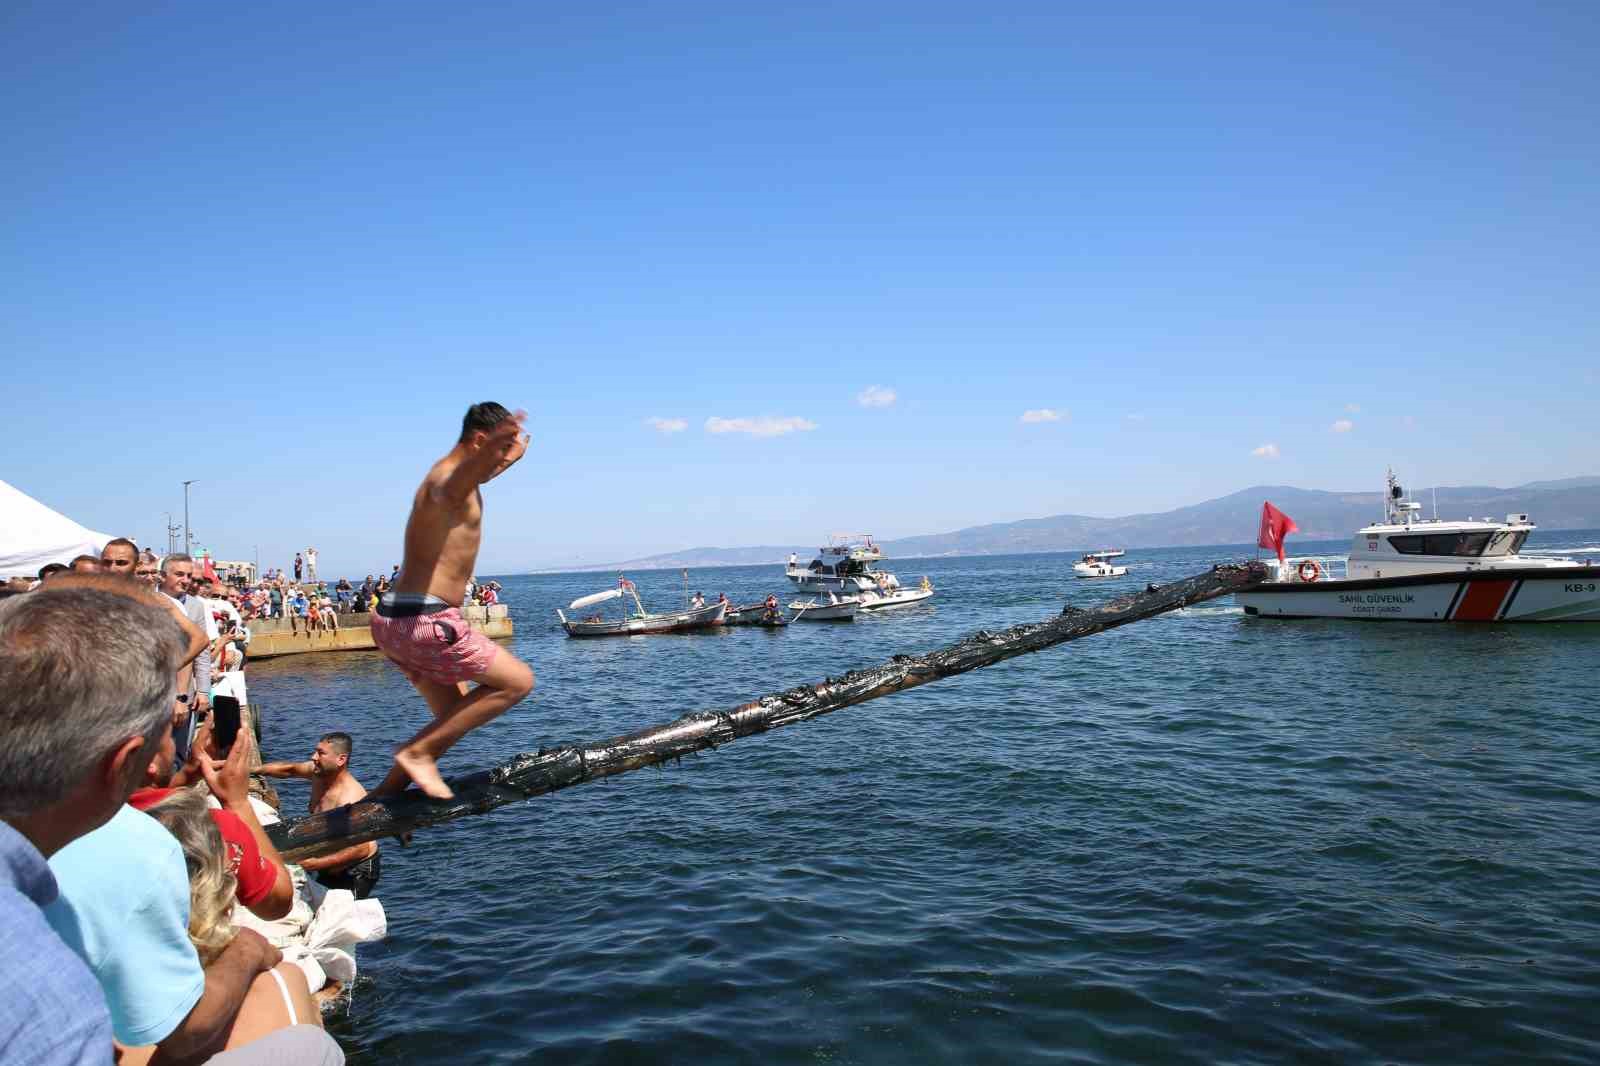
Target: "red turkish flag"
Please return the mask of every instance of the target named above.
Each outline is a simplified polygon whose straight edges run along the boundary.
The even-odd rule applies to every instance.
[[[1287,533],[1299,532],[1298,527],[1291,518],[1273,506],[1268,500],[1263,505],[1258,542],[1258,546],[1275,550],[1281,565],[1285,559],[1283,543]]]

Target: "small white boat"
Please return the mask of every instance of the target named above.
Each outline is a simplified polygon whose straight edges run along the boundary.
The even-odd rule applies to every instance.
[[[1349,554],[1345,559],[1289,558],[1265,562],[1272,579],[1248,591],[1234,594],[1248,616],[1267,618],[1334,618],[1372,620],[1486,622],[1600,622],[1600,567],[1568,558],[1529,557],[1518,553],[1534,527],[1526,514],[1509,514],[1503,523],[1492,519],[1447,521],[1420,519],[1421,503],[1407,501],[1392,472],[1388,475],[1383,522],[1356,531]]]
[[[651,613],[644,609],[634,583],[623,577],[616,588],[578,598],[571,602],[567,609],[575,612],[599,606],[630,594],[637,610],[629,613],[624,603],[622,617],[606,618],[601,612],[579,619],[568,619],[560,608],[556,612],[562,626],[571,637],[592,637],[618,635],[648,635],[689,631],[721,626],[728,604],[720,601],[701,607],[691,607],[679,612]]]
[[[796,601],[788,605],[793,613],[791,621],[852,621],[857,611],[861,606],[861,599],[854,597],[846,597],[832,600]]]
[[[897,585],[891,588],[874,589],[860,593],[860,610],[866,612],[878,612],[910,606],[926,601],[934,595],[934,589],[929,579],[925,576],[917,588],[906,588]]]
[[[1128,567],[1124,565],[1120,566],[1112,564],[1108,560],[1122,556],[1126,553],[1122,550],[1110,550],[1099,552],[1090,552],[1072,567],[1077,578],[1111,578],[1123,576],[1128,573]]]

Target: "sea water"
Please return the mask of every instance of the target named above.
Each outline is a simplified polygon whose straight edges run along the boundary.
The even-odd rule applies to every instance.
[[[418,833],[409,849],[383,843],[388,941],[364,947],[350,1012],[329,1022],[354,1063],[1434,1062],[1600,1062],[1600,625],[1487,626],[1252,619],[1225,598],[725,746],[674,766],[596,782]],[[482,768],[544,745],[604,738],[876,663],[1198,572],[1253,548],[1130,550],[1127,579],[1074,580],[1071,554],[887,561],[907,585],[927,574],[938,592],[931,604],[842,623],[574,641],[557,629],[555,607],[616,582],[613,573],[503,577],[517,632],[510,646],[539,676],[533,696],[447,755],[446,774]],[[327,730],[354,734],[353,770],[370,787],[386,773],[389,751],[427,719],[425,704],[377,652],[265,660],[249,668],[270,758],[303,758]],[[740,602],[795,595],[779,566],[692,570],[687,589]],[[629,573],[653,610],[682,606],[685,579],[678,571]],[[1536,533],[1530,548],[1594,547],[1593,533]],[[305,785],[285,784],[285,814],[304,811]]]

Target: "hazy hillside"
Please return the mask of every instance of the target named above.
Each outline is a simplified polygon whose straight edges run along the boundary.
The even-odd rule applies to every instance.
[[[1255,540],[1262,500],[1268,500],[1295,519],[1304,539],[1347,539],[1357,528],[1382,518],[1381,494],[1375,491],[1340,493],[1281,486],[1254,486],[1225,497],[1166,512],[1107,518],[1065,514],[882,542],[889,557],[1008,554],[1033,552],[1245,543]],[[1488,517],[1502,519],[1507,513],[1527,512],[1542,529],[1600,529],[1600,477],[1583,477],[1534,483],[1510,489],[1474,486],[1424,489],[1414,494],[1431,518],[1436,494],[1439,518]],[[645,569],[782,562],[792,550],[808,561],[816,551],[815,543],[734,548],[698,547],[584,569]]]

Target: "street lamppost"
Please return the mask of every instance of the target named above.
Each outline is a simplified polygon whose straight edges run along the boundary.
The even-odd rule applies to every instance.
[[[168,547],[167,554],[173,554],[176,549],[176,540],[179,527],[172,522],[172,512],[165,512],[166,520],[166,533],[168,541]]]
[[[184,531],[185,553],[191,553],[192,543],[189,528],[189,486],[200,479],[190,479],[182,482],[184,489]]]

